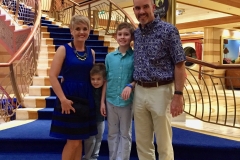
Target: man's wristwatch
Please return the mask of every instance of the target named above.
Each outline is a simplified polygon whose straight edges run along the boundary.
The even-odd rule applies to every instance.
[[[183,95],[183,92],[181,91],[175,91],[174,94],[181,95]]]

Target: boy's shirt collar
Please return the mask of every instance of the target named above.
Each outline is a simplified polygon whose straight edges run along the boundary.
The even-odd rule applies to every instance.
[[[126,52],[126,54],[130,54],[129,55],[133,54],[133,51],[131,47],[129,47],[129,48]],[[119,46],[115,51],[114,53],[115,55],[118,54],[122,54],[119,50]]]

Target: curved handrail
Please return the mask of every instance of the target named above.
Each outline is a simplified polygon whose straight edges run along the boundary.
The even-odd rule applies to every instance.
[[[118,9],[128,18],[130,22],[134,27],[136,29],[138,27],[133,20],[128,14],[128,13],[121,8],[114,2],[110,0],[106,0],[109,1],[111,3]],[[79,4],[73,1],[74,0],[68,0],[74,4],[79,6],[80,7],[90,4],[96,2],[100,1],[98,0],[94,0],[86,2],[81,2],[81,4]]]
[[[32,30],[28,36],[26,40],[21,46],[18,50],[13,56],[7,63],[0,63],[0,67],[8,67],[16,60],[17,60],[18,57],[21,56],[21,55],[27,48],[30,42],[34,36],[34,35],[37,30],[39,25],[40,25],[41,15],[42,14],[38,14],[37,18],[35,22],[37,22],[34,25],[33,29]],[[41,11],[41,0],[37,0],[38,2],[38,11]]]
[[[239,73],[237,69],[240,69],[240,65],[235,64],[231,65],[216,65],[201,61],[193,58],[187,57],[187,61],[194,63],[199,65],[199,70],[192,68],[187,67],[186,69],[187,75],[184,90],[184,112],[193,117],[202,121],[209,123],[232,127],[236,128],[240,128],[240,123],[236,120],[240,113],[238,109],[237,99],[239,99],[239,95],[235,93],[235,89],[239,89]],[[205,67],[210,69],[205,70],[201,70],[201,67]],[[229,72],[217,71],[224,69]],[[233,71],[230,70],[233,69]],[[232,74],[226,74],[230,73]]]
[[[204,62],[200,60],[195,59],[190,57],[186,57],[187,61],[197,64],[203,66],[209,67],[215,69],[240,69],[240,65],[235,64],[233,65],[215,65],[210,63]]]

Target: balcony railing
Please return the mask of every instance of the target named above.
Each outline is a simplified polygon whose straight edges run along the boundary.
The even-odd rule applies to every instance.
[[[26,40],[8,62],[4,63],[0,63],[1,76],[0,81],[0,118],[7,119],[16,113],[16,109],[24,105],[23,101],[23,97],[29,92],[28,88],[32,83],[32,77],[35,75],[37,63],[36,61],[36,57],[40,49],[40,31],[41,9],[41,5],[40,0],[28,0],[22,1],[26,4],[31,4],[31,7],[34,14],[34,19],[33,23],[34,27],[32,29]],[[11,4],[13,2],[7,1]]]
[[[240,77],[235,76],[229,77],[224,74],[226,70],[240,69],[240,65],[214,65],[194,59],[187,57],[187,61],[194,63],[196,69],[187,68],[187,73],[188,75],[186,81],[184,93],[184,99],[185,103],[184,108],[185,113],[205,122],[227,126],[231,127],[240,128],[240,90],[236,89],[233,82],[237,81],[240,86]],[[199,67],[200,69],[195,70]]]
[[[44,10],[44,12],[57,21],[59,21],[68,26],[70,22],[71,17],[76,14],[83,15],[87,17],[91,20],[91,25],[92,29],[100,29],[105,31],[105,34],[114,34],[116,29],[117,25],[122,22],[126,22],[126,21],[132,24],[136,29],[136,25],[130,16],[121,8],[113,2],[110,0],[94,0],[88,1],[90,0],[82,1],[81,3],[77,3],[72,0],[65,0],[63,4],[62,1],[58,0],[52,0],[51,2],[51,6],[47,5],[50,7]]]

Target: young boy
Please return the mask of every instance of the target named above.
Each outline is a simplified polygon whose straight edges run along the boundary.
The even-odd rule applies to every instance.
[[[116,51],[109,53],[106,57],[105,62],[107,75],[107,79],[105,84],[104,84],[101,103],[101,112],[103,116],[107,115],[108,127],[108,136],[109,158],[111,160],[130,160],[130,155],[132,139],[132,114],[133,88],[135,84],[133,81],[133,51],[130,45],[131,40],[132,42],[134,29],[130,23],[124,22],[118,25],[116,32],[116,37],[119,47]],[[106,99],[106,107],[105,104],[105,97]]]
[[[96,118],[97,122],[97,126],[98,134],[94,136],[92,136],[88,139],[84,140],[84,145],[85,155],[83,156],[83,160],[97,160],[98,157],[104,130],[105,127],[104,122],[104,118],[101,114],[100,112],[100,108],[102,92],[103,85],[106,79],[106,69],[104,64],[102,63],[95,63],[93,67],[90,72],[91,83],[93,87],[93,94],[96,107],[96,112],[97,117]]]

